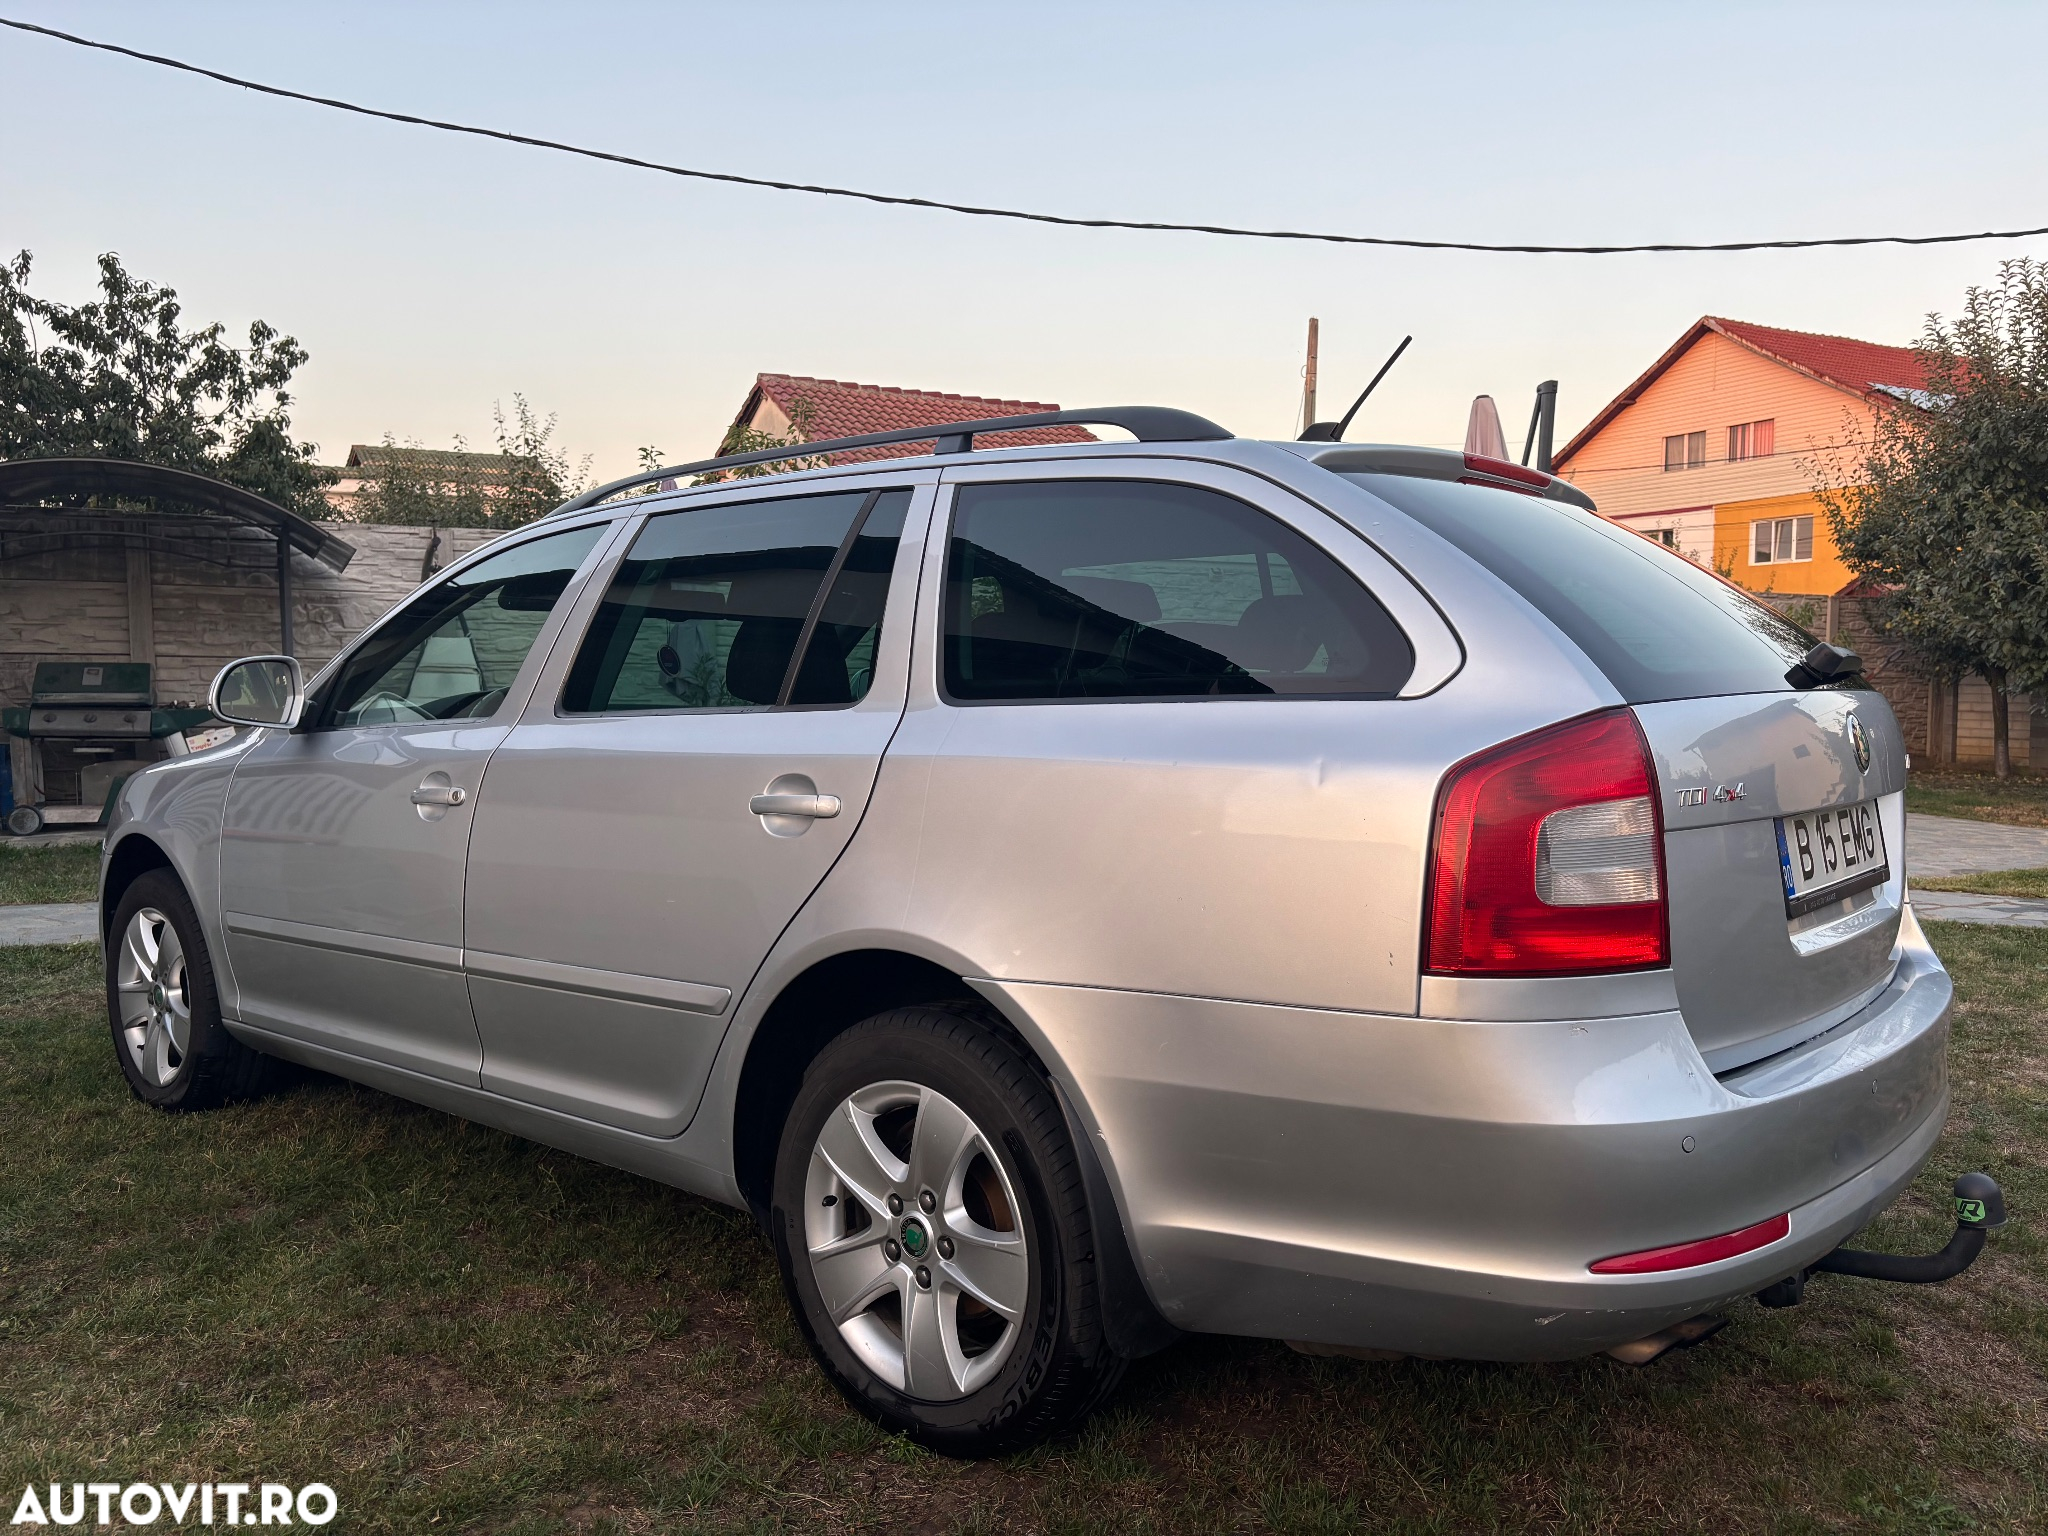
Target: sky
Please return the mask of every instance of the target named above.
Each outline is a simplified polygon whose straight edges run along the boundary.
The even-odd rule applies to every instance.
[[[630,472],[643,445],[674,461],[708,454],[761,370],[1062,403],[1178,405],[1253,437],[1297,432],[1305,322],[1321,318],[1323,415],[1340,410],[1405,333],[1416,339],[1350,431],[1352,440],[1459,444],[1472,396],[1493,393],[1517,451],[1537,380],[1558,378],[1560,443],[1704,313],[1901,344],[2012,256],[2048,257],[2048,238],[1920,249],[1582,257],[1408,252],[1033,226],[695,182],[340,114],[0,30],[0,248],[34,252],[33,290],[69,302],[90,298],[98,252],[178,291],[191,322],[268,320],[311,352],[294,386],[294,428],[336,463],[354,442],[490,443],[492,404],[523,392],[599,480]],[[1941,232],[2048,225],[2048,115],[2039,110],[2038,60],[2048,56],[2048,6],[1978,4],[1104,4],[442,4],[0,0],[1,13],[296,89],[716,170],[1054,212],[1471,240],[1590,243]]]

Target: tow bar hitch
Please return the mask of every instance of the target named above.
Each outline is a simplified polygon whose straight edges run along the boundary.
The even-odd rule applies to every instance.
[[[1796,1305],[1802,1298],[1806,1280],[1814,1272],[1834,1273],[1907,1284],[1929,1284],[1945,1281],[1963,1272],[1976,1260],[1985,1246],[1987,1233],[2002,1228],[2007,1220],[2001,1188],[1992,1178],[1982,1172],[1965,1174],[1956,1180],[1953,1192],[1958,1227],[1944,1249],[1929,1255],[1894,1255],[1838,1248],[1806,1269],[1780,1280],[1756,1294],[1756,1300],[1766,1308]]]

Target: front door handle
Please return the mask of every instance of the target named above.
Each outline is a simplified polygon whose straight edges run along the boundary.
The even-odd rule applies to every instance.
[[[463,805],[467,798],[467,791],[460,786],[427,782],[411,792],[411,802],[417,806],[453,807]]]
[[[837,818],[842,808],[838,796],[821,794],[767,793],[752,797],[749,803],[750,812],[759,816],[791,816],[815,819]]]

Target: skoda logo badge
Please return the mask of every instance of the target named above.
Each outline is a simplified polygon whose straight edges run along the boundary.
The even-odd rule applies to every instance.
[[[913,1217],[904,1219],[900,1227],[900,1241],[905,1252],[914,1260],[923,1258],[931,1240],[922,1222]]]
[[[1859,771],[1868,772],[1871,760],[1871,749],[1867,733],[1859,718],[1852,714],[1848,718],[1848,734]]]

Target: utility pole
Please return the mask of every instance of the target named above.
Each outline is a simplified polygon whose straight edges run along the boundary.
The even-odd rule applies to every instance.
[[[1315,317],[1310,317],[1308,325],[1302,418],[1303,431],[1316,422],[1318,357],[1319,343],[1319,320]]]

